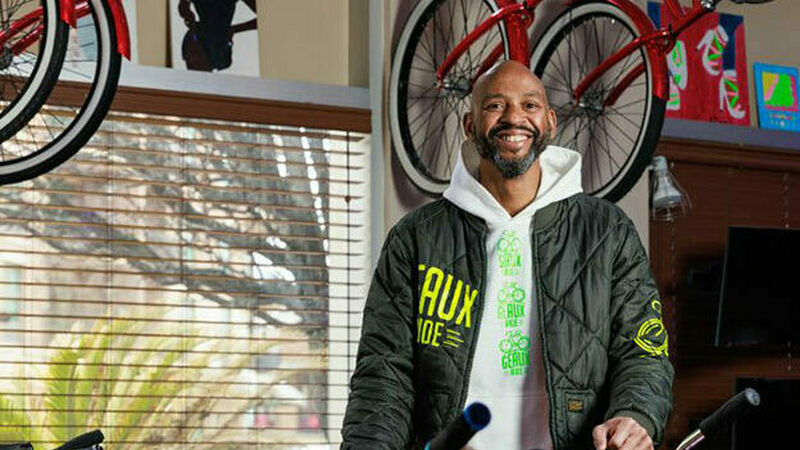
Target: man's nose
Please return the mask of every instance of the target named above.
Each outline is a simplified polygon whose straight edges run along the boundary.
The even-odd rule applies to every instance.
[[[503,115],[501,119],[505,122],[509,123],[513,125],[523,125],[525,118],[524,111],[518,106],[513,104],[508,106],[504,111]]]

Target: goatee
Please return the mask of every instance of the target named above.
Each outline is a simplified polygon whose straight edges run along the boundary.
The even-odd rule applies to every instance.
[[[541,133],[538,129],[509,125],[511,124],[500,124],[493,128],[485,135],[478,133],[477,130],[473,130],[473,134],[477,150],[481,157],[489,159],[498,170],[503,178],[508,179],[516,178],[527,172],[534,162],[549,143],[549,133]],[[494,139],[500,132],[514,129],[526,131],[532,135],[533,141],[526,155],[521,158],[508,159],[501,157],[501,151],[498,147]]]

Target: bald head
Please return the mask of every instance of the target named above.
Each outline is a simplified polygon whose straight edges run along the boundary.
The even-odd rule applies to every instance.
[[[510,60],[506,60],[496,64],[480,76],[475,82],[472,91],[472,101],[473,113],[475,112],[475,108],[480,106],[484,99],[488,95],[495,96],[499,94],[497,91],[506,79],[515,79],[529,85],[528,88],[530,95],[540,97],[545,106],[549,107],[545,89],[541,81],[536,75],[532,73],[528,67],[516,61]]]

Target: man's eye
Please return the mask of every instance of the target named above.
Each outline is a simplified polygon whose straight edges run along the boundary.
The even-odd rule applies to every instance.
[[[538,104],[534,103],[528,103],[526,106],[527,109],[531,110],[538,109]]]
[[[497,110],[502,108],[502,104],[498,103],[493,103],[485,106],[485,109],[490,110]]]

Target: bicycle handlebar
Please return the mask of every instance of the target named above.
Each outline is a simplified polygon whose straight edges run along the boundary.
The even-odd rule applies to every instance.
[[[100,430],[95,430],[76,437],[68,441],[56,449],[54,450],[71,450],[86,449],[97,445],[103,442],[104,436]]]
[[[486,427],[489,423],[491,419],[491,414],[487,406],[479,402],[474,402],[467,407],[454,423],[451,424],[425,445],[425,450],[457,450],[463,448],[476,432]]]
[[[727,401],[719,408],[701,422],[698,429],[687,436],[676,448],[676,450],[689,450],[701,442],[707,437],[718,433],[726,429],[736,420],[742,415],[760,404],[760,398],[758,393],[752,388],[747,388]]]
[[[33,446],[30,442],[26,442],[24,443],[2,444],[0,444],[0,450],[33,450]]]
[[[725,429],[740,416],[752,408],[760,405],[760,396],[753,388],[748,388],[730,399],[718,409],[700,423],[699,428],[704,436],[711,436]]]

